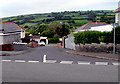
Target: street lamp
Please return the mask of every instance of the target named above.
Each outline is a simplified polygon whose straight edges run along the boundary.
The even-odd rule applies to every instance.
[[[115,28],[117,25],[117,23],[113,23],[112,26],[113,24],[114,34],[114,38],[113,42],[114,40],[113,49],[113,54],[115,54],[116,50],[116,44],[115,40],[116,42],[115,35]]]

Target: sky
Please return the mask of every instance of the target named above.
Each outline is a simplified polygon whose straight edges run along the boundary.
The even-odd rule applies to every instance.
[[[44,13],[56,12],[71,11],[78,11],[93,10],[114,10],[118,7],[118,3],[120,0],[0,0],[0,18],[13,16],[22,15],[29,14]]]

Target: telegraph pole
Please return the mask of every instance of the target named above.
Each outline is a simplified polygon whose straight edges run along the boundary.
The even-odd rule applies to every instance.
[[[113,53],[114,55],[116,51],[116,47],[115,36],[115,23],[113,24],[114,34],[114,40],[113,49]]]

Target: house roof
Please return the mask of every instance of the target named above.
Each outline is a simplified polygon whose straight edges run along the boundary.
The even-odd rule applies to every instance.
[[[21,30],[25,30],[23,28],[12,22],[0,22],[1,26],[0,27],[0,33],[8,33],[21,32]]]
[[[91,27],[101,26],[106,25],[108,24],[104,22],[90,22],[88,23],[87,23],[84,25],[75,30],[76,31],[88,30],[92,28]]]
[[[120,7],[116,9],[115,8],[115,12],[120,12]]]
[[[26,36],[26,38],[33,39],[40,39],[40,35],[34,35],[30,36]]]

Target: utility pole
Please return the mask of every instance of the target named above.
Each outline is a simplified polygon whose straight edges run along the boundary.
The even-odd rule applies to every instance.
[[[114,34],[114,40],[113,49],[113,53],[114,55],[116,51],[116,47],[115,43],[116,45],[115,38],[115,23],[113,24]]]
[[[117,53],[116,52],[116,41],[115,37],[116,39],[115,34],[115,27],[116,27],[118,23],[113,23],[112,26],[113,24],[114,34],[114,38],[113,42],[114,40],[113,47],[113,54]]]

